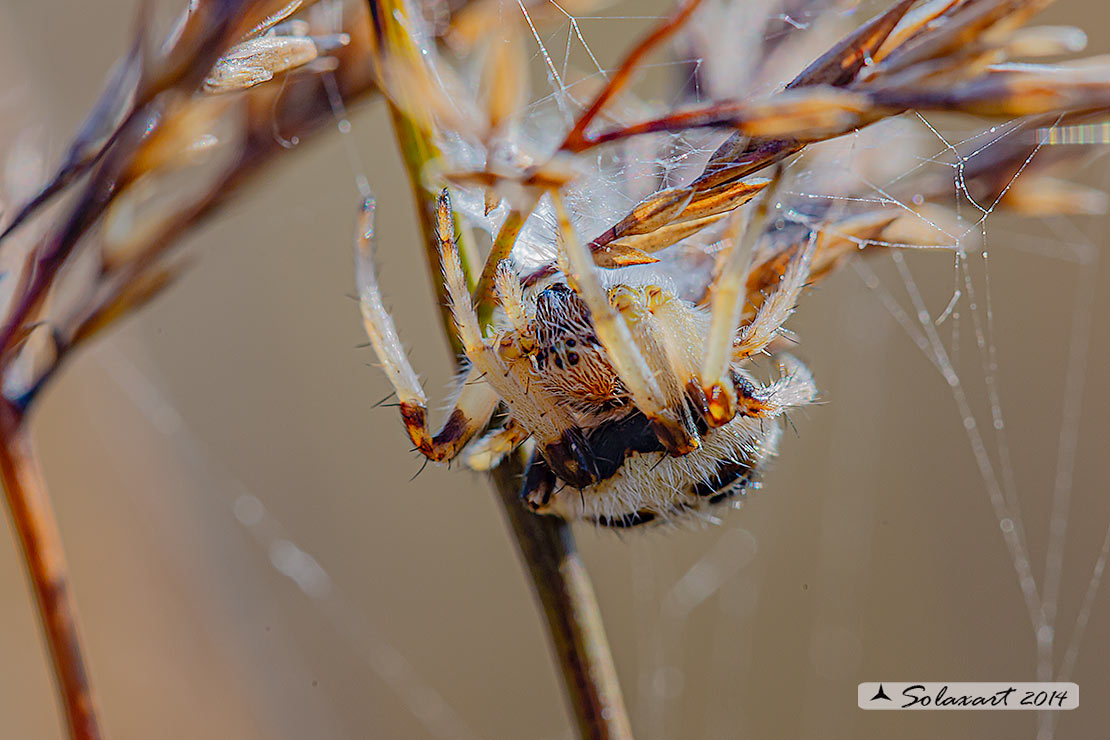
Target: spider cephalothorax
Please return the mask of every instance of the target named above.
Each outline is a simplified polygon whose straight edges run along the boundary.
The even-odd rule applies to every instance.
[[[610,409],[627,403],[627,393],[611,365],[593,328],[589,309],[565,283],[555,282],[545,287],[536,294],[534,312],[528,328],[535,339],[535,349],[531,356],[533,365],[545,390],[584,415],[603,414]]]

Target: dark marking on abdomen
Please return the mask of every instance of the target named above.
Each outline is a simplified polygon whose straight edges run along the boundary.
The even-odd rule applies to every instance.
[[[616,420],[605,422],[590,432],[587,439],[596,461],[599,482],[604,481],[616,474],[628,456],[638,453],[663,452],[664,448],[655,433],[650,421],[641,412],[637,411],[629,415]]]
[[[716,504],[742,493],[757,481],[760,472],[758,464],[727,462],[722,462],[719,466],[710,480],[692,485],[689,492],[703,498],[707,498],[711,504]]]

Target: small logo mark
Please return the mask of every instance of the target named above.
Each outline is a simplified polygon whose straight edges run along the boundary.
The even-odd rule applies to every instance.
[[[871,701],[882,699],[888,701],[893,701],[885,692],[882,683],[880,683],[877,693],[871,698]]]

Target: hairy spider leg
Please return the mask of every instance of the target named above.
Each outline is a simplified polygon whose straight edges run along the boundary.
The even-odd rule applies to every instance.
[[[522,336],[513,330],[491,340],[484,339],[466,282],[454,237],[451,204],[448,192],[445,188],[440,195],[437,208],[436,237],[440,252],[446,287],[454,320],[467,357],[484,375],[485,381],[508,406],[514,421],[530,431],[540,445],[542,454],[561,479],[577,487],[583,487],[597,481],[596,462],[576,421],[556,398],[545,391],[522,343]],[[505,294],[510,304],[522,299],[518,293],[511,291]],[[523,305],[510,305],[508,312],[523,312]]]
[[[750,416],[776,415],[781,406],[770,402],[768,389],[761,388],[745,374],[736,372],[734,365],[765,349],[793,310],[800,291],[805,286],[816,243],[816,237],[787,264],[778,286],[747,325],[741,328],[746,291],[745,286],[753,255],[765,231],[768,215],[774,206],[782,171],[780,167],[753,215],[743,223],[737,221],[725,238],[728,244],[711,290],[711,318],[709,335],[702,364],[700,389],[691,389],[709,427],[719,427],[728,423],[739,413]]]
[[[809,240],[790,245],[753,267],[749,266],[765,221],[758,212],[745,229],[744,237],[729,247],[711,289],[712,321],[702,374],[703,413],[708,424],[715,427],[727,423],[738,413],[750,416],[775,416],[801,398],[811,401],[814,392],[808,371],[791,357],[784,358],[784,378],[764,389],[735,365],[766,349],[774,340],[793,310],[802,289],[827,275],[848,256],[874,246],[871,242],[898,218],[882,210],[841,220],[811,232]],[[748,324],[740,328],[746,316],[746,307],[754,307]],[[793,385],[785,380],[792,377],[796,379]]]
[[[526,466],[519,495],[522,501],[534,511],[538,511],[544,508],[550,503],[558,481],[554,473],[541,455],[534,451],[530,457]]]
[[[502,308],[510,325],[519,335],[527,334],[530,318],[528,308],[525,302],[520,277],[509,259],[503,259],[497,265],[494,275],[494,294],[498,303]]]
[[[607,291],[608,302],[617,312],[630,331],[634,345],[638,348],[665,397],[667,408],[673,411],[681,423],[685,437],[669,440],[665,433],[657,429],[658,438],[672,454],[684,454],[697,448],[700,438],[694,418],[687,402],[685,383],[695,370],[690,349],[691,338],[701,336],[703,332],[696,315],[687,305],[657,285],[632,286],[618,284]],[[686,445],[675,450],[677,443]]]
[[[483,472],[489,471],[499,465],[506,455],[529,438],[530,433],[515,421],[510,421],[505,427],[491,431],[471,444],[467,449],[466,456],[466,463],[473,470]]]
[[[819,230],[806,284],[812,285],[829,275],[846,259],[865,250],[869,253],[888,245],[874,242],[883,236],[885,230],[897,222],[900,228],[920,226],[917,216],[911,213],[892,213],[888,210],[879,210],[853,216],[823,225]],[[788,267],[808,245],[802,240],[769,254],[758,255],[747,274],[745,316],[752,317],[782,278]],[[924,234],[919,238],[910,238],[906,243],[928,244],[930,234]]]
[[[356,279],[365,330],[376,354],[397,394],[402,418],[409,436],[416,448],[429,459],[436,461],[452,460],[473,436],[487,425],[498,403],[497,393],[487,384],[475,382],[482,371],[471,366],[453,407],[439,431],[433,436],[427,425],[427,398],[420,382],[410,363],[398,336],[393,320],[384,305],[373,259],[374,231],[374,200],[366,199],[360,212],[355,247]]]
[[[741,329],[732,350],[733,362],[741,361],[763,351],[776,337],[780,328],[794,311],[801,291],[806,286],[818,240],[818,233],[812,233],[804,248],[797,251],[782,275],[778,286],[760,306],[751,322]]]
[[[488,310],[494,296],[496,273],[502,263],[508,259],[524,224],[534,209],[534,202],[530,207],[523,209],[512,209],[507,215],[494,240],[472,297],[480,317]]]
[[[705,419],[711,427],[721,426],[731,420],[736,412],[736,389],[730,381],[730,373],[733,362],[732,354],[744,307],[745,283],[757,242],[763,230],[770,201],[774,199],[781,176],[781,168],[765,192],[764,198],[751,216],[745,211],[738,212],[725,234],[725,251],[720,260],[714,281],[708,290],[711,297],[711,321],[701,371],[701,395],[697,397]]]
[[[565,259],[567,278],[571,286],[590,310],[595,331],[617,374],[628,390],[634,405],[652,421],[663,444],[671,454],[686,454],[701,445],[695,430],[691,431],[685,421],[686,409],[684,400],[669,398],[661,388],[656,375],[635,341],[630,327],[613,306],[607,293],[602,287],[589,251],[577,236],[568,216],[561,194],[554,189],[549,192],[555,206],[560,232],[560,257]]]

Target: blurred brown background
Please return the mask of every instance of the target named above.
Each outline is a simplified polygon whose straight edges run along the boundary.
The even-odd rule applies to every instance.
[[[184,282],[72,364],[45,398],[35,426],[71,564],[93,677],[111,738],[569,738],[563,702],[531,595],[490,493],[477,475],[431,466],[410,483],[419,466],[391,409],[372,408],[389,390],[363,343],[352,287],[350,248],[356,193],[345,143],[333,132],[290,156],[230,209],[186,239],[199,258]],[[1015,573],[947,384],[850,269],[808,297],[791,325],[828,401],[799,418],[764,489],[708,531],[615,535],[582,527],[578,536],[601,602],[638,738],[1034,737],[1033,713],[864,713],[855,707],[855,684],[865,680],[1035,680],[1035,641]],[[1075,295],[1087,279],[1096,289],[1068,526],[1054,665],[1060,666],[1110,520],[1110,393],[1104,385],[1110,305],[1105,258],[1083,268],[1069,256],[1074,245],[1106,246],[1106,219],[1022,224],[997,215],[988,223],[998,377],[1035,575],[1041,580],[1064,405],[1064,388]],[[11,93],[29,102],[4,124],[5,136],[35,124],[24,141],[52,165],[129,37],[134,6],[129,0],[93,3],[5,0],[0,35]],[[447,382],[446,359],[416,243],[410,198],[380,103],[353,110],[351,137],[377,195],[385,284],[413,359],[435,398]],[[43,740],[60,736],[51,684],[14,540],[6,529],[0,543],[0,739]],[[1110,721],[1110,591],[1099,590],[1072,678],[1081,685],[1081,709],[1059,717],[1059,738],[1102,737]],[[952,254],[933,252],[907,255],[934,318],[952,295]],[[1094,52],[1110,50],[1106,10],[1100,0],[1060,0],[1044,21],[1085,27]],[[990,411],[969,314],[963,315],[960,369],[992,455]],[[582,21],[582,30],[609,66],[638,22]],[[604,10],[613,15],[651,15],[636,2]],[[1089,180],[1106,186],[1106,159],[1096,159]],[[903,288],[886,263],[876,263],[892,293]]]

